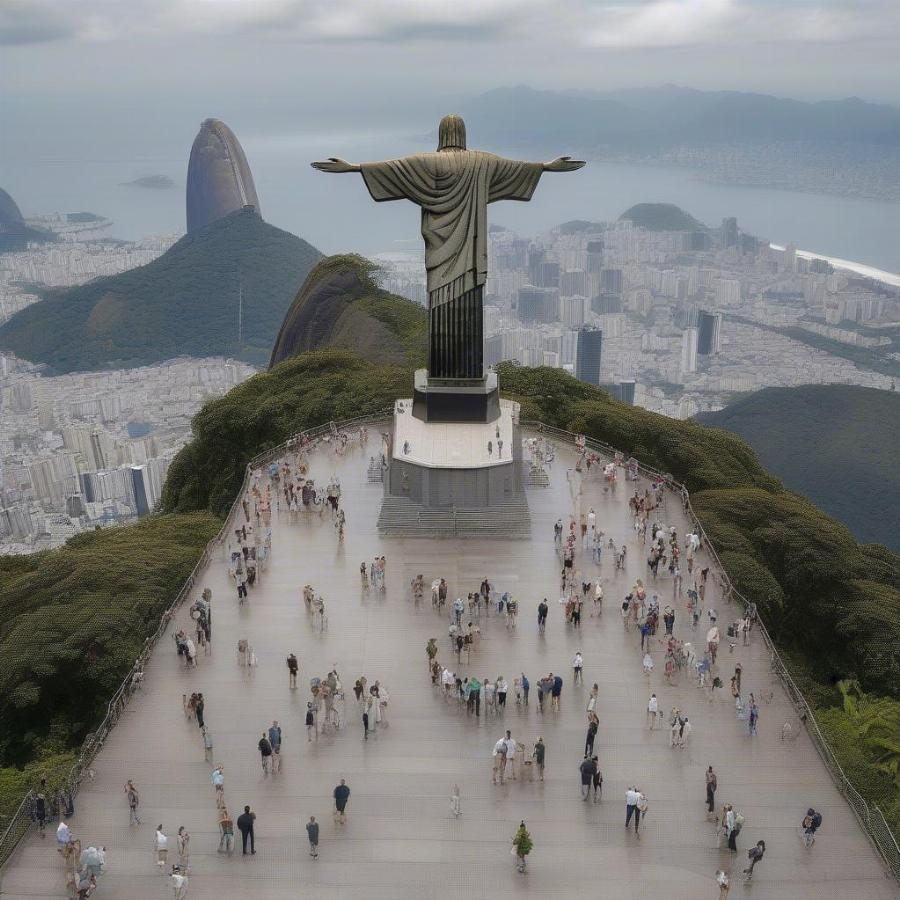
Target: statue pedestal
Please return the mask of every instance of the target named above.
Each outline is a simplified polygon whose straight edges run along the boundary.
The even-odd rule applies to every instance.
[[[482,379],[430,379],[426,369],[418,369],[414,377],[414,394],[412,402],[412,415],[423,422],[442,423],[493,423],[501,418],[501,413],[498,378],[495,372],[488,372]]]
[[[415,415],[416,399],[397,400],[395,404],[393,433],[387,452],[387,466],[384,472],[384,498],[378,524],[382,535],[404,537],[476,537],[516,539],[530,536],[530,523],[522,467],[522,447],[518,424],[519,404],[496,397],[497,417],[490,422],[425,420]]]

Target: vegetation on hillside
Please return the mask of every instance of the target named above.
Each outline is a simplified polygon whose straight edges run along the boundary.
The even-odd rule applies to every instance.
[[[794,388],[769,388],[741,397],[725,409],[697,416],[700,422],[734,432],[753,447],[768,470],[782,478],[786,486],[809,497],[820,509],[844,522],[861,542],[878,542],[900,552],[900,538],[896,526],[900,497],[900,441],[887,439],[887,435],[900,435],[900,394],[858,386],[833,384],[829,385],[807,385]]]
[[[71,539],[64,548],[28,556],[0,556],[0,738],[0,764],[17,766],[77,748],[103,715],[108,702],[197,561],[207,542],[222,524],[206,512],[187,515],[146,517],[137,524],[84,533]]]
[[[257,374],[232,390],[226,397],[207,403],[193,421],[194,439],[178,453],[170,466],[162,498],[163,509],[169,512],[210,511],[219,516],[225,516],[239,489],[247,462],[255,455],[280,443],[296,432],[325,423],[375,412],[391,407],[397,397],[410,394],[413,369],[399,366],[379,366],[343,350],[320,350],[286,360],[268,372]]]
[[[163,255],[147,265],[71,288],[43,291],[44,299],[22,310],[0,327],[0,347],[14,351],[20,358],[47,364],[54,373],[140,366],[184,355],[197,357],[227,355],[263,366],[285,314],[302,282],[321,254],[301,239],[265,223],[252,209],[241,209],[181,239]]]
[[[649,231],[691,231],[705,229],[704,225],[676,205],[665,203],[641,203],[633,206],[620,215],[619,220],[629,220],[636,226],[641,227]]]

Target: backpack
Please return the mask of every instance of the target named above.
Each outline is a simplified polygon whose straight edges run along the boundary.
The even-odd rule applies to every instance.
[[[739,832],[743,825],[745,820],[744,816],[740,813],[735,813],[735,831]]]
[[[812,827],[815,831],[821,826],[822,822],[822,816],[820,812],[816,812],[812,818]]]

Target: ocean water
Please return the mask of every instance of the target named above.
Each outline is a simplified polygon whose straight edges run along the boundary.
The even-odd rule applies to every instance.
[[[806,193],[706,183],[685,169],[611,163],[592,163],[577,173],[545,174],[531,203],[497,203],[490,208],[490,220],[529,236],[571,219],[610,220],[637,202],[668,202],[677,204],[702,221],[715,226],[724,216],[736,216],[742,229],[779,244],[791,242],[804,249],[900,273],[900,204]],[[308,240],[325,253],[352,251],[368,254],[416,247],[420,240],[417,208],[405,202],[374,204],[358,175],[325,175],[310,168],[309,161],[338,155],[354,161],[388,158],[427,148],[408,134],[369,132],[307,132],[238,134],[250,162],[265,219]],[[114,220],[110,234],[127,239],[184,229],[184,183],[192,133],[181,127],[170,136],[157,130],[151,143],[122,139],[102,143],[102,153],[87,136],[66,145],[65,153],[45,145],[40,152],[31,152],[25,138],[8,140],[2,151],[0,185],[13,195],[25,215],[90,210]],[[123,183],[148,174],[167,174],[177,186],[166,191],[127,186]]]

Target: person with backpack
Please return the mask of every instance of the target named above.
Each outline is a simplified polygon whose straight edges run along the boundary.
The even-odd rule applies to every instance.
[[[130,818],[129,825],[134,824],[141,825],[141,820],[137,813],[140,800],[139,794],[131,779],[129,779],[123,789],[126,794],[128,802],[130,814]]]
[[[753,872],[755,865],[764,857],[766,846],[764,840],[759,840],[755,846],[748,851],[748,857],[750,861],[749,867],[743,871],[747,876],[747,881],[752,879]]]
[[[289,689],[296,689],[297,685],[297,679],[299,667],[299,663],[296,655],[292,652],[287,658],[286,662],[289,670]]]
[[[803,837],[804,843],[807,848],[811,847],[815,840],[815,834],[822,822],[822,814],[809,807],[806,815],[803,820],[801,827],[803,831]]]
[[[273,751],[272,746],[265,732],[264,731],[258,745],[261,758],[261,765],[265,777],[269,774],[269,766]]]

